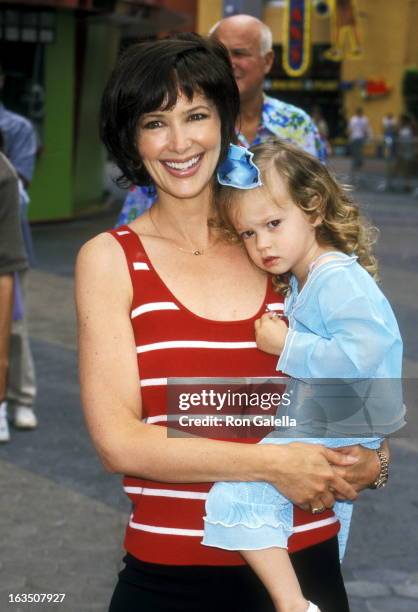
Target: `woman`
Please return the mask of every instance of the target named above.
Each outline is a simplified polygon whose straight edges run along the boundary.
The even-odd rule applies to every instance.
[[[113,73],[103,96],[101,136],[128,181],[143,185],[145,179],[154,181],[159,196],[153,208],[129,225],[98,236],[82,247],[77,264],[77,296],[79,323],[82,398],[88,427],[97,451],[108,471],[125,474],[124,485],[134,507],[124,539],[127,557],[110,605],[111,612],[150,611],[243,610],[265,612],[273,609],[266,592],[238,554],[202,546],[204,502],[212,482],[220,480],[269,481],[298,506],[295,510],[297,529],[289,548],[306,597],[320,603],[323,611],[348,610],[338,559],[337,525],[331,509],[336,497],[354,499],[357,491],[375,480],[380,470],[374,452],[355,447],[349,455],[324,448],[297,444],[279,447],[244,444],[207,439],[168,437],[165,429],[167,377],[263,377],[275,375],[275,359],[255,348],[253,324],[268,305],[279,301],[266,274],[252,266],[241,247],[226,240],[210,219],[215,216],[215,172],[233,138],[240,100],[226,51],[220,44],[191,34],[129,48]],[[312,515],[311,508],[325,511],[319,516]]]

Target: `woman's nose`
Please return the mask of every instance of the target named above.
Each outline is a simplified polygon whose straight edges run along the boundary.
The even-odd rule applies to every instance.
[[[169,149],[179,154],[181,154],[185,152],[189,149],[191,144],[191,140],[188,135],[187,130],[184,126],[178,125],[180,126],[172,126],[170,132],[169,145]]]

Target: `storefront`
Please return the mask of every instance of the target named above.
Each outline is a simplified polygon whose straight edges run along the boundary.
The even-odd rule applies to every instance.
[[[173,29],[194,28],[193,19],[180,13],[183,7],[194,13],[195,0],[153,0],[116,2],[112,0],[44,0],[40,2],[12,0],[0,7],[0,60],[6,75],[4,102],[7,107],[31,119],[37,129],[39,140],[39,152],[34,179],[30,189],[30,217],[33,221],[71,218],[101,208],[103,200],[105,155],[98,133],[98,118],[101,95],[106,81],[122,46],[140,38],[153,37]]]
[[[71,217],[86,206],[94,205],[101,197],[103,160],[96,125],[98,94],[114,60],[117,49],[117,38],[104,26],[87,27],[89,16],[111,8],[111,2],[80,2],[76,0],[33,2],[27,0],[23,3],[15,2],[1,5],[2,25],[0,47],[1,59],[6,76],[4,102],[9,108],[30,118],[36,127],[39,141],[39,152],[34,180],[30,189],[30,216],[32,220],[58,219]]]

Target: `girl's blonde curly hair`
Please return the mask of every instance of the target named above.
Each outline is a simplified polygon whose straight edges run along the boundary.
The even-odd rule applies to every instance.
[[[322,246],[329,246],[350,255],[357,254],[358,262],[377,280],[377,262],[372,252],[372,248],[377,236],[377,229],[369,225],[360,215],[358,205],[354,203],[347,187],[340,185],[327,168],[316,158],[296,146],[277,139],[272,139],[264,143],[250,148],[254,155],[253,159],[261,173],[263,185],[274,202],[274,170],[285,180],[291,199],[306,215],[314,220],[319,215],[323,221],[315,228],[317,242]],[[217,206],[221,227],[231,241],[239,240],[232,223],[233,216],[237,209],[242,191],[232,187],[220,187],[216,199]],[[285,295],[290,291],[289,274],[274,277],[274,283],[277,291]]]

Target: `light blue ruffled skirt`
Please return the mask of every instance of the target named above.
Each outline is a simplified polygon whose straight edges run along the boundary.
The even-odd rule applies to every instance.
[[[265,482],[217,482],[210,491],[206,503],[206,511],[203,544],[229,550],[254,550],[274,547],[287,548],[288,539],[293,532],[293,504],[272,485]],[[368,448],[380,448],[381,438],[356,439],[350,438],[329,438],[325,439],[311,438],[300,438],[288,439],[268,437],[259,443],[283,444],[297,441],[301,442],[321,444],[333,448],[361,443]],[[343,558],[347,542],[352,512],[352,502],[336,502],[333,509],[341,525],[338,537],[341,559]]]

